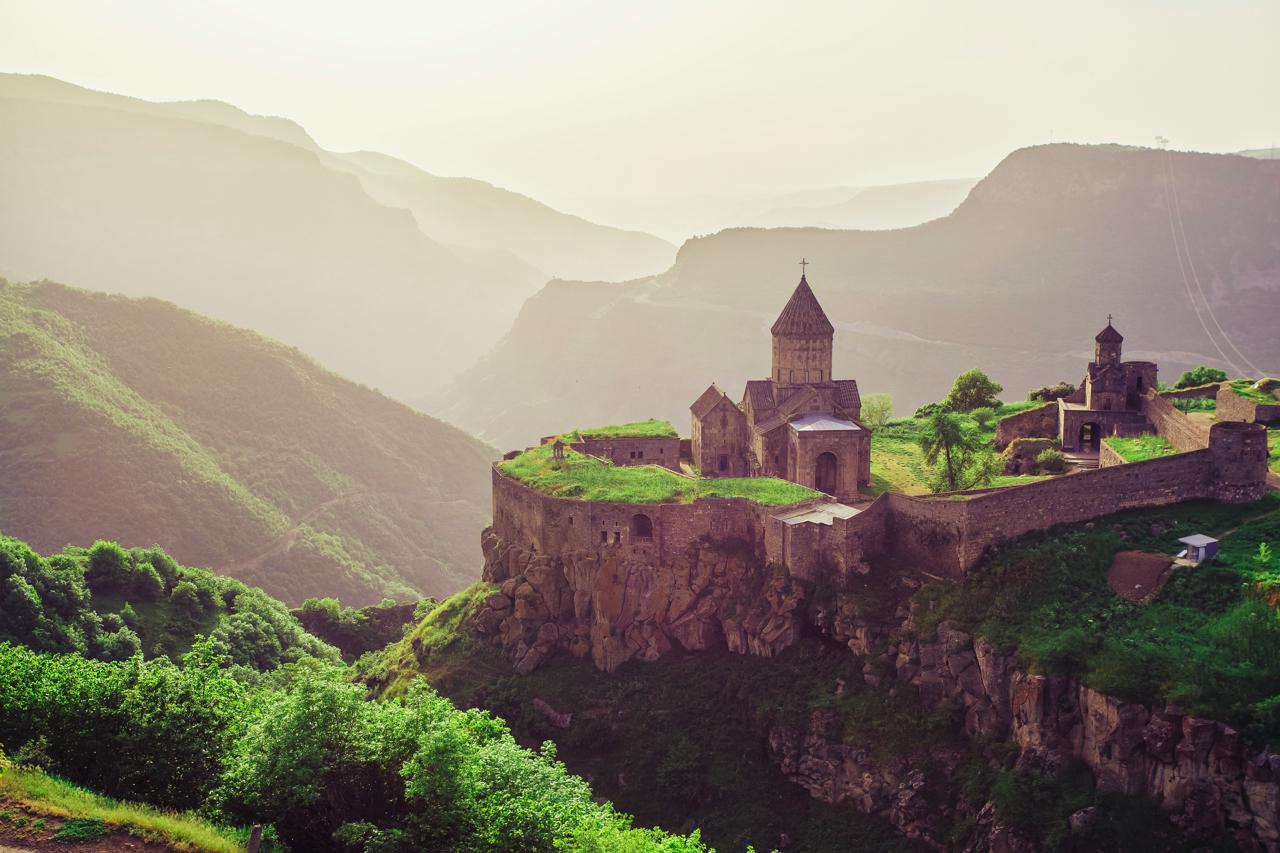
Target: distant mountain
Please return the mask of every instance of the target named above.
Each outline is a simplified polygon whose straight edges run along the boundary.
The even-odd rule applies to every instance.
[[[555,429],[656,416],[687,424],[687,404],[713,379],[736,396],[746,378],[766,375],[770,357],[768,328],[798,280],[798,259],[810,259],[809,280],[836,327],[836,373],[858,379],[863,392],[890,391],[900,414],[944,395],[955,375],[973,365],[989,370],[1015,400],[1030,387],[1080,377],[1095,334],[1111,312],[1126,338],[1127,357],[1156,359],[1167,381],[1191,365],[1235,362],[1241,373],[1280,373],[1280,177],[1280,163],[1235,156],[1163,152],[1104,146],[1050,145],[1015,151],[977,184],[954,214],[913,228],[877,232],[806,229],[735,229],[685,243],[672,269],[658,277],[611,285],[553,281],[525,305],[512,329],[495,350],[432,401],[430,410],[504,447],[522,446]]]
[[[1275,147],[1245,150],[1236,153],[1240,155],[1260,159],[1275,159],[1280,158],[1280,150]]]
[[[754,217],[744,224],[759,227],[812,227],[875,230],[909,227],[950,214],[963,200],[976,183],[976,179],[955,179],[868,187],[837,203],[815,206],[796,206],[775,208]]]
[[[353,173],[370,196],[387,206],[410,209],[423,231],[447,243],[508,250],[531,265],[562,277],[617,280],[657,273],[671,266],[677,247],[649,234],[606,227],[555,210],[527,196],[503,190],[477,179],[434,176],[402,161],[372,152],[327,156],[327,165]]]
[[[954,179],[911,183],[857,186],[833,186],[799,190],[669,194],[640,197],[593,196],[565,198],[562,204],[591,218],[617,222],[674,240],[715,233],[732,227],[814,227],[880,229],[907,227],[947,215],[959,204],[977,179]]]
[[[0,530],[46,552],[107,537],[128,547],[160,544],[179,561],[235,576],[293,605],[310,596],[337,596],[356,606],[391,596],[406,599],[454,592],[478,576],[477,535],[490,516],[487,471],[493,450],[455,429],[328,372],[295,350],[161,302],[89,293],[50,283],[22,285],[0,282]]]
[[[675,248],[648,235],[611,229],[556,212],[532,200],[474,180],[437,178],[386,157],[335,155],[321,150],[300,126],[285,119],[255,116],[214,100],[160,104],[92,91],[45,77],[0,74],[0,259],[0,268],[13,278],[56,278],[96,289],[162,297],[223,320],[254,328],[307,351],[345,374],[403,397],[437,386],[486,351],[513,319],[521,302],[552,275],[620,278],[667,268]]]

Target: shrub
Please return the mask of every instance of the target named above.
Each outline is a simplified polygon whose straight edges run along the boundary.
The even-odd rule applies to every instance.
[[[71,818],[64,822],[61,828],[53,837],[57,841],[71,843],[93,841],[104,837],[109,833],[102,819],[90,818]]]
[[[996,417],[996,410],[990,406],[985,406],[974,409],[970,412],[970,416],[974,419],[980,429],[984,430],[988,429],[995,423]]]
[[[1222,370],[1201,365],[1183,373],[1174,386],[1175,389],[1194,387],[1227,380],[1227,374]]]
[[[1051,386],[1045,386],[1029,391],[1027,399],[1033,402],[1051,402],[1055,400],[1068,397],[1076,393],[1078,387],[1071,383],[1063,381]]]
[[[940,402],[924,404],[915,410],[914,417],[918,419],[924,419],[940,412],[945,412],[952,411],[951,407],[945,402]]]
[[[1036,458],[1036,462],[1039,470],[1051,473],[1060,473],[1065,470],[1066,464],[1065,456],[1061,450],[1054,448],[1045,448]]]

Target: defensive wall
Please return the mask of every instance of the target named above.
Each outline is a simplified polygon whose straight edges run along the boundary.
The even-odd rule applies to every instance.
[[[1036,407],[1001,419],[997,424],[994,440],[994,445],[997,450],[1004,450],[1015,438],[1028,438],[1051,437],[1057,435],[1059,420],[1058,404],[1055,400]]]
[[[1235,503],[1260,500],[1266,488],[1267,452],[1265,428],[1256,424],[1221,421],[1208,430],[1203,447],[1142,462],[1115,464],[1018,486],[930,496],[884,493],[862,511],[848,518],[832,517],[825,523],[789,523],[782,517],[824,502],[821,498],[788,507],[768,507],[743,498],[703,498],[688,504],[640,504],[585,501],[547,496],[493,469],[494,531],[505,542],[517,543],[537,554],[554,556],[566,550],[595,551],[603,555],[620,549],[629,556],[662,564],[702,541],[738,541],[749,545],[761,562],[784,564],[795,577],[818,581],[825,572],[857,571],[867,559],[884,553],[923,571],[957,580],[965,575],[991,547],[1012,538],[1063,523],[1084,521],[1127,509],[1167,505],[1193,499],[1212,499]],[[1159,418],[1162,404],[1179,415],[1183,414],[1161,399],[1152,407]]]
[[[654,464],[679,472],[682,453],[682,440],[675,436],[644,436],[622,437],[584,436],[567,444],[572,450],[585,454],[608,460],[617,466],[628,466]],[[559,436],[549,436],[542,439],[543,444],[553,443]]]
[[[1253,423],[1280,423],[1280,399],[1274,404],[1257,403],[1241,396],[1226,382],[1219,387],[1216,397],[1216,417],[1222,421],[1237,421]]]

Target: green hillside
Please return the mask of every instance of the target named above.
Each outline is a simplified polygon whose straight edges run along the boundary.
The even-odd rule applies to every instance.
[[[487,468],[493,451],[459,431],[324,370],[298,352],[252,333],[210,321],[162,302],[92,294],[49,283],[23,285],[0,282],[0,527],[45,553],[106,537],[130,547],[161,543],[179,560],[240,578],[293,605],[311,596],[336,596],[355,606],[390,596],[406,600],[453,592],[476,576],[476,539],[489,514]]]

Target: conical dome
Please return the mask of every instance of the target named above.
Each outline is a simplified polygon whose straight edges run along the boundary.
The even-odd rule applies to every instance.
[[[828,319],[807,282],[803,274],[799,284],[771,329],[772,335],[807,337],[832,336],[835,329]]]
[[[1095,341],[1101,343],[1121,343],[1123,339],[1122,335],[1113,327],[1109,319],[1107,326],[1095,337]]]

